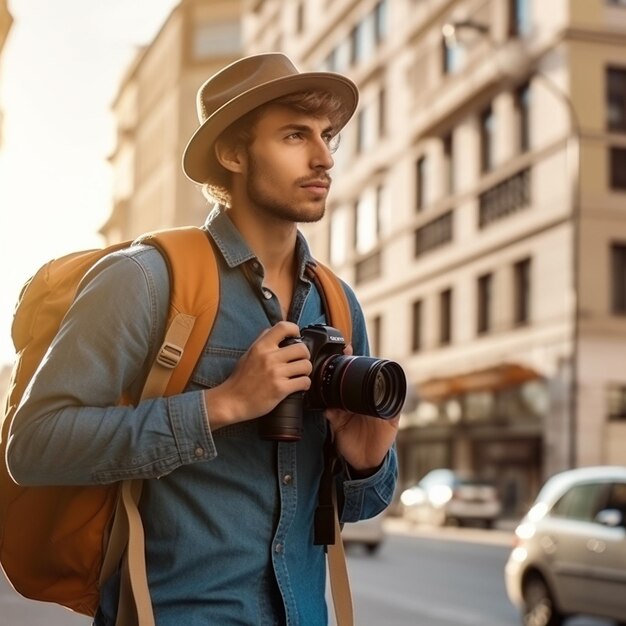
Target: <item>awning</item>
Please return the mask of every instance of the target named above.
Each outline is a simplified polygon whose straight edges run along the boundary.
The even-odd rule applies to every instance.
[[[418,396],[423,400],[434,401],[471,392],[484,391],[494,391],[542,378],[540,374],[534,370],[525,366],[517,364],[500,364],[488,368],[451,376],[431,379],[417,385]]]

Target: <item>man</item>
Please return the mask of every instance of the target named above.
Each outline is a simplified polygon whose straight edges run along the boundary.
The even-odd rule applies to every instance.
[[[345,77],[326,73],[301,73],[280,53],[244,58],[211,77],[198,92],[200,126],[186,148],[182,165],[187,175],[224,204],[212,213],[205,227],[217,250],[222,299],[215,325],[185,393],[122,407],[115,404],[124,391],[137,398],[163,336],[169,297],[169,279],[163,257],[153,248],[143,245],[108,257],[94,269],[69,312],[15,418],[8,459],[13,476],[23,484],[101,484],[129,478],[146,478],[140,508],[146,536],[146,553],[150,593],[158,626],[299,624],[311,626],[326,624],[324,549],[313,544],[313,519],[323,461],[323,445],[329,423],[343,464],[342,521],[354,521],[378,514],[391,500],[396,478],[395,436],[398,418],[387,421],[337,410],[306,411],[301,442],[272,442],[259,437],[259,424],[290,393],[306,391],[311,386],[309,352],[304,342],[280,347],[283,339],[300,335],[300,327],[327,321],[319,294],[304,273],[311,254],[296,224],[322,218],[330,185],[333,140],[357,107],[357,88]],[[117,574],[104,584],[95,625],[115,625],[119,587]],[[352,291],[345,287],[352,308],[354,354],[368,353],[363,316]]]

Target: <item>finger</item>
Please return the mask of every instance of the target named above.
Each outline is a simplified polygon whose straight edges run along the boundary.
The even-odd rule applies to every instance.
[[[308,391],[311,385],[311,381],[309,377],[305,376],[299,376],[301,377],[291,378],[286,382],[284,389],[286,395],[298,392],[304,392]]]
[[[349,356],[353,355],[353,349],[352,344],[348,344],[344,347],[343,352],[343,354]]]
[[[279,322],[267,331],[265,337],[273,341],[277,344],[287,337],[300,337],[300,330],[297,324],[283,320]]]
[[[280,375],[286,378],[290,378],[302,376],[310,376],[312,369],[312,365],[309,359],[304,359],[306,360],[291,361],[285,364],[280,370]]]
[[[280,348],[280,357],[287,362],[291,361],[306,360],[310,360],[310,353],[308,348],[303,342],[299,342]]]

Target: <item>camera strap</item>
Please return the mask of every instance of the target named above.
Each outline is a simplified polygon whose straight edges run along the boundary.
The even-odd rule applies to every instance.
[[[324,449],[324,468],[320,481],[318,496],[318,505],[315,513],[314,526],[314,545],[325,545],[327,554],[329,577],[336,622],[336,626],[354,626],[354,616],[349,579],[339,520],[336,483],[334,477],[334,468],[338,457],[335,449],[332,431],[328,425]]]
[[[337,457],[333,441],[333,437],[330,425],[327,428],[327,434],[324,445],[324,466],[319,485],[318,496],[318,504],[315,512],[314,523],[314,545],[323,545],[327,546],[335,544],[336,538],[334,518],[335,508],[335,498],[333,497],[334,485],[334,469]]]

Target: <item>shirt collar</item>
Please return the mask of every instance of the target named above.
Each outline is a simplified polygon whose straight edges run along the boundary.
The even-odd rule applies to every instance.
[[[233,268],[256,258],[254,254],[243,237],[229,217],[227,207],[216,205],[205,221],[205,227],[213,239],[229,267]],[[307,280],[305,274],[306,266],[314,262],[304,235],[298,229],[296,243],[296,255],[299,278]]]

